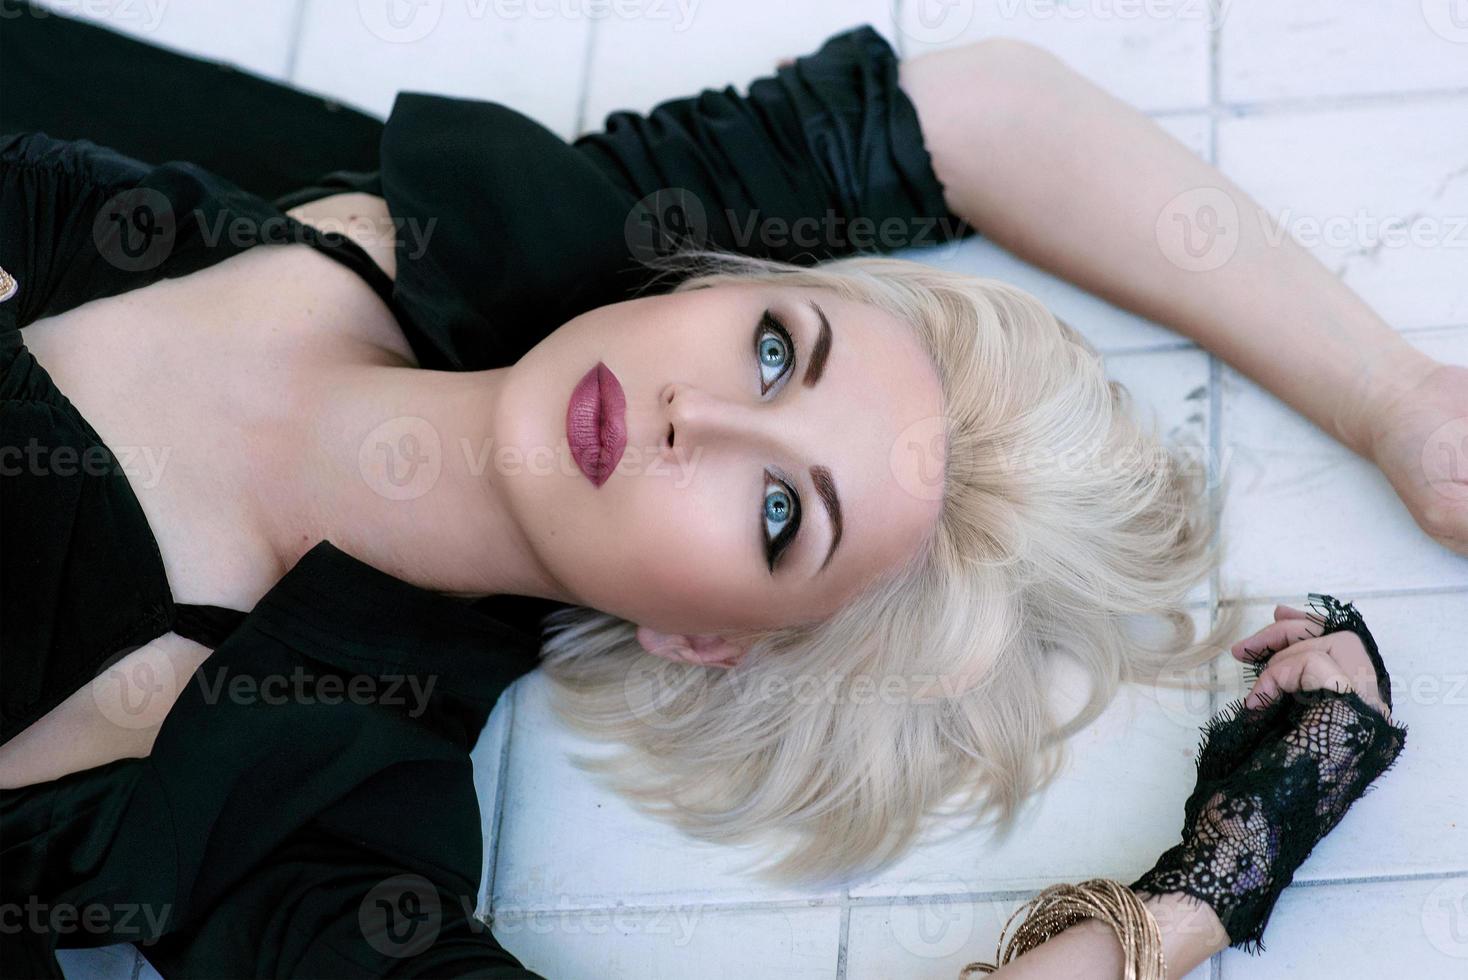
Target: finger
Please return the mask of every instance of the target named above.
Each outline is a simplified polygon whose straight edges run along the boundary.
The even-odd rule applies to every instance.
[[[1297,672],[1297,691],[1330,690],[1341,695],[1355,689],[1350,677],[1328,653],[1322,650],[1308,652],[1297,658],[1299,665]]]
[[[1328,689],[1337,693],[1345,693],[1353,689],[1350,677],[1323,648],[1310,649],[1292,649],[1271,660],[1245,699],[1245,706],[1253,708],[1262,705],[1266,699],[1290,694]]]
[[[1277,604],[1273,613],[1275,621],[1279,621],[1287,619],[1307,619],[1311,618],[1311,614],[1297,608],[1282,604]]]
[[[1320,651],[1331,657],[1342,671],[1350,678],[1352,687],[1365,698],[1382,702],[1375,667],[1359,636],[1351,631],[1341,630],[1297,643],[1286,652],[1292,655]]]
[[[1321,627],[1310,619],[1286,618],[1275,622],[1233,645],[1230,650],[1235,659],[1245,662],[1251,662],[1267,658],[1297,643],[1320,636]]]
[[[1281,691],[1276,675],[1266,672],[1257,679],[1245,698],[1243,702],[1245,708],[1252,710],[1260,708],[1268,701],[1278,700],[1285,692]]]

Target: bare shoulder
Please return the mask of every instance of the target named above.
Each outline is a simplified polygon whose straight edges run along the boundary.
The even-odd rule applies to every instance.
[[[359,245],[390,278],[395,278],[397,228],[383,197],[363,193],[351,192],[324,197],[292,209],[286,213],[298,220],[317,229],[344,235]]]

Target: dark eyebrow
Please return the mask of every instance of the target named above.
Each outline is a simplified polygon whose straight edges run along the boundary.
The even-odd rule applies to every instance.
[[[809,472],[816,491],[827,511],[832,529],[831,542],[824,560],[817,572],[823,571],[830,562],[842,537],[843,527],[841,505],[830,470],[823,466],[816,465],[810,467]]]
[[[815,343],[810,353],[809,361],[801,383],[807,387],[813,386],[819,381],[828,357],[832,340],[832,333],[829,321],[822,308],[813,300],[808,302],[820,319],[821,326]]]

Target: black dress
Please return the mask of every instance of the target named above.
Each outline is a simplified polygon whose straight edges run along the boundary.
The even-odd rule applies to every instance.
[[[0,795],[0,909],[23,912],[0,938],[0,976],[60,976],[53,949],[138,941],[164,976],[530,976],[474,916],[484,843],[468,754],[500,692],[536,663],[535,605],[526,600],[475,605],[423,590],[384,574],[322,540],[248,613],[175,604],[154,541],[119,461],[23,347],[21,327],[89,301],[192,272],[255,246],[302,241],[356,271],[390,306],[423,367],[476,369],[510,364],[563,321],[656,284],[640,256],[687,241],[803,262],[851,252],[859,243],[832,232],[816,242],[742,233],[756,223],[816,216],[830,229],[858,219],[900,218],[916,244],[949,236],[959,225],[945,208],[889,45],[866,27],[832,37],[817,53],[738,94],[732,89],[664,103],[647,115],[613,114],[605,130],[569,144],[522,115],[494,103],[404,93],[380,133],[378,169],[332,173],[273,203],[191,163],[148,164],[107,148],[33,133],[0,137],[0,266],[18,280],[18,292],[0,307],[0,741],[8,740],[134,647],[172,628],[214,648],[169,712],[148,759],[128,759]],[[399,235],[397,280],[390,282],[352,241],[292,222],[280,208],[348,188],[380,193],[409,233]],[[23,31],[58,31],[59,18],[4,23],[6,90]],[[77,26],[102,51],[136,43]],[[192,61],[138,46],[148,57]]]

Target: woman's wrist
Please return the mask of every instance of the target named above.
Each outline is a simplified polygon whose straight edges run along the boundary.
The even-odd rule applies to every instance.
[[[1341,393],[1340,409],[1337,413],[1337,431],[1331,433],[1348,447],[1368,460],[1377,461],[1377,450],[1382,433],[1390,427],[1390,420],[1401,411],[1428,376],[1441,365],[1436,361],[1398,336],[1395,343],[1371,356],[1362,358],[1362,371],[1356,383],[1345,388]]]
[[[1159,895],[1137,892],[1156,920],[1162,937],[1164,958],[1168,966],[1169,977],[1180,977],[1229,945],[1229,937],[1217,915],[1209,905],[1185,894],[1176,892]]]

